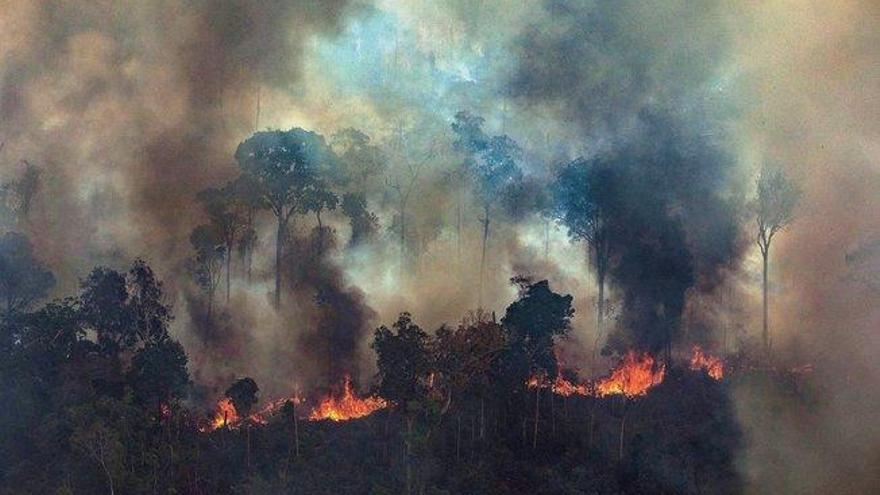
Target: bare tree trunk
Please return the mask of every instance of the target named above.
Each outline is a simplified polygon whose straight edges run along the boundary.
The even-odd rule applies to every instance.
[[[405,202],[401,201],[399,214],[400,218],[400,237],[399,241],[400,245],[400,271],[402,276],[405,272],[406,258],[406,246],[405,227],[406,223],[405,210],[406,207]]]
[[[489,225],[490,221],[489,214],[489,205],[487,202],[484,206],[484,217],[482,220],[483,226],[482,247],[479,278],[479,283],[478,306],[482,308],[482,301],[484,276],[487,248],[487,244],[489,233]]]
[[[246,468],[248,473],[252,472],[251,471],[251,430],[249,422],[246,426]]]
[[[230,299],[230,285],[231,279],[230,275],[231,265],[231,258],[232,256],[233,242],[227,243],[226,262],[226,303],[228,306]]]
[[[768,265],[769,245],[768,248],[762,250],[763,272],[762,286],[763,292],[763,329],[762,334],[765,351],[768,357],[769,357],[771,349],[771,344],[769,335],[768,314]]]
[[[536,389],[536,396],[534,412],[533,442],[532,443],[533,450],[535,450],[537,445],[537,438],[539,426],[539,414],[540,392],[541,388],[539,385]]]
[[[479,436],[480,440],[484,440],[485,430],[485,414],[484,399],[482,396],[480,399],[480,419]]]
[[[414,418],[411,416],[406,417],[407,433],[405,445],[406,451],[406,460],[405,464],[406,476],[406,493],[409,495],[412,493],[412,468],[411,464],[412,446],[412,434]]]
[[[100,462],[102,469],[106,476],[108,480],[109,489],[110,491],[110,495],[114,495],[115,493],[114,482],[111,474],[105,462],[103,456],[103,452],[100,457]]]
[[[276,309],[280,307],[281,291],[281,273],[282,255],[286,222],[279,216],[276,236],[275,269],[275,285],[274,304]]]
[[[461,415],[460,410],[457,415],[457,420],[456,443],[456,460],[459,461],[460,459],[460,455],[461,433]]]
[[[300,455],[300,446],[298,430],[298,421],[295,402],[291,401],[293,408],[294,435],[295,441],[295,454],[298,459]]]
[[[621,418],[619,434],[619,440],[618,461],[622,461],[623,457],[624,449],[625,429],[626,417],[626,412],[625,409]]]

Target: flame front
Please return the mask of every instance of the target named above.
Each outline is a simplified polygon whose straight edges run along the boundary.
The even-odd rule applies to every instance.
[[[690,364],[690,370],[705,370],[710,377],[716,380],[720,380],[723,378],[724,370],[724,366],[722,361],[720,358],[704,353],[702,349],[698,344],[693,349]]]
[[[595,385],[595,392],[598,397],[603,397],[611,395],[623,395],[630,398],[645,395],[649,389],[661,383],[665,375],[665,365],[656,363],[654,358],[649,353],[641,353],[631,350],[625,355],[623,359],[607,378],[600,379]]]
[[[574,395],[581,395],[585,396],[588,395],[588,389],[587,385],[581,384],[575,384],[565,379],[560,375],[557,376],[552,385],[552,389],[555,394],[565,397],[568,397]]]
[[[387,402],[381,398],[372,396],[363,398],[355,396],[349,376],[345,378],[342,396],[329,395],[324,397],[309,415],[309,420],[314,421],[326,420],[337,421],[345,421],[367,416],[380,409],[387,407]]]
[[[217,404],[216,411],[207,430],[211,431],[229,425],[237,424],[239,419],[232,401],[228,398],[222,398]]]

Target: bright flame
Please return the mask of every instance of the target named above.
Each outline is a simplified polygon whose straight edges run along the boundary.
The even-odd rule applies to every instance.
[[[575,384],[565,379],[560,375],[557,376],[552,385],[552,389],[555,394],[566,397],[574,395],[581,395],[585,396],[588,395],[588,386],[583,384]]]
[[[665,365],[656,363],[653,357],[647,353],[640,353],[630,350],[608,377],[599,380],[595,385],[595,392],[598,397],[603,397],[611,395],[623,395],[630,398],[645,395],[649,389],[661,383],[665,375]]]
[[[724,366],[722,361],[720,358],[704,353],[702,349],[698,344],[693,349],[690,364],[690,370],[705,370],[710,377],[716,380],[720,380],[723,378],[724,370]]]
[[[566,397],[574,395],[580,395],[585,396],[589,395],[588,389],[588,385],[582,384],[575,384],[567,380],[558,374],[552,383],[545,380],[539,380],[538,376],[532,375],[526,382],[526,386],[530,389],[550,387],[554,394]]]
[[[337,421],[344,421],[364,417],[380,409],[387,407],[387,402],[379,397],[372,397],[359,398],[355,396],[351,384],[350,377],[345,377],[342,396],[326,395],[312,411],[309,416],[309,420],[314,421],[326,420]]]
[[[225,426],[234,429],[239,427],[242,421],[238,414],[231,400],[227,397],[218,401],[214,415],[210,423],[200,430],[204,432],[212,431]],[[269,418],[278,412],[284,405],[288,401],[292,401],[296,405],[302,404],[303,400],[297,393],[292,396],[282,398],[271,402],[260,410],[251,414],[247,418],[251,423],[264,425],[268,423]]]
[[[205,430],[210,431],[226,426],[236,425],[239,419],[232,401],[228,398],[223,398],[218,402],[214,416],[211,421],[210,425]]]

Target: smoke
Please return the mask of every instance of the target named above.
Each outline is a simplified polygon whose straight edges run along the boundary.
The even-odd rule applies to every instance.
[[[741,122],[743,154],[752,166],[767,162],[779,164],[801,185],[803,195],[795,223],[771,247],[771,279],[777,281],[771,295],[770,331],[780,357],[795,365],[812,364],[815,370],[810,381],[815,385],[803,393],[810,401],[808,408],[794,397],[773,401],[770,389],[739,389],[739,409],[751,447],[742,463],[754,493],[781,492],[814,493],[840,492],[869,493],[877,487],[880,452],[880,431],[871,419],[880,405],[877,330],[880,319],[875,303],[878,294],[870,282],[880,264],[880,259],[867,248],[880,237],[880,219],[870,212],[880,209],[880,169],[877,162],[880,133],[880,88],[870,82],[880,76],[880,32],[877,28],[880,11],[875,1],[847,1],[820,7],[776,1],[741,8],[744,24],[734,43],[748,98],[756,102]],[[749,312],[760,309],[756,292]]]
[[[347,2],[221,1],[173,2],[36,2],[11,0],[4,3],[0,27],[0,140],[5,141],[3,163],[25,158],[47,170],[42,204],[27,229],[43,254],[66,279],[73,281],[96,262],[120,262],[122,257],[144,254],[156,264],[177,259],[186,248],[187,233],[199,213],[192,198],[196,192],[236,173],[231,158],[235,144],[255,126],[256,100],[260,87],[281,88],[292,86],[301,74],[303,46],[316,35],[334,33],[345,14]]]
[[[614,314],[639,346],[655,347],[669,329],[718,343],[720,328],[746,343],[760,330],[760,274],[744,204],[756,170],[765,163],[781,165],[805,192],[795,225],[778,236],[771,250],[771,332],[780,362],[815,365],[815,406],[806,414],[795,400],[774,403],[774,391],[758,387],[737,390],[734,397],[748,442],[740,464],[752,492],[824,493],[842,485],[856,492],[871,484],[864,472],[876,471],[880,433],[868,418],[878,407],[876,272],[878,190],[878,11],[874,2],[853,0],[815,5],[808,2],[637,1],[447,2],[376,1],[374,5],[351,5],[343,1],[37,1],[0,1],[0,171],[0,181],[13,180],[21,158],[43,169],[40,188],[26,221],[18,224],[58,277],[57,295],[71,293],[92,265],[124,265],[139,255],[155,266],[176,304],[176,332],[186,346],[195,380],[222,389],[235,377],[252,374],[266,394],[283,393],[348,372],[367,375],[369,329],[408,310],[425,329],[460,319],[478,300],[481,215],[469,184],[454,179],[462,158],[451,151],[450,120],[459,109],[485,116],[488,135],[508,134],[525,150],[521,165],[527,178],[551,177],[548,165],[582,157],[612,162],[621,182],[619,247],[613,281]],[[426,159],[407,206],[407,257],[400,256],[395,220],[397,204],[384,176],[375,178],[366,199],[380,220],[376,240],[353,249],[334,249],[329,236],[325,255],[310,252],[312,219],[299,218],[285,273],[290,293],[282,311],[273,310],[269,297],[272,234],[265,215],[259,217],[253,281],[236,273],[230,304],[221,304],[213,327],[205,328],[203,303],[183,274],[190,229],[205,221],[195,193],[236,176],[233,149],[256,128],[259,97],[259,128],[305,127],[329,136],[342,127],[358,127],[384,148],[396,150],[387,176],[405,178],[410,166]],[[549,279],[558,290],[575,295],[574,347],[592,347],[595,296],[585,250],[528,210],[513,218],[492,219],[482,305],[499,313],[516,295],[506,280],[521,273]],[[347,240],[346,219],[328,212],[326,222]]]

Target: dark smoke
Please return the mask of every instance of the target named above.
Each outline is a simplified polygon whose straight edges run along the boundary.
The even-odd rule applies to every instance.
[[[611,227],[612,283],[622,296],[621,323],[635,342],[616,342],[620,344],[632,344],[655,351],[671,345],[675,341],[687,298],[698,292],[711,292],[722,280],[727,268],[737,263],[744,247],[739,241],[739,220],[742,204],[725,193],[734,162],[704,135],[696,134],[667,116],[644,113],[634,138],[598,159],[598,167],[607,170],[606,191],[600,196]]]
[[[306,237],[294,241],[286,257],[285,270],[288,276],[287,280],[291,293],[288,297],[295,298],[308,321],[298,338],[299,358],[311,364],[305,375],[315,384],[325,381],[329,386],[339,385],[347,375],[357,380],[361,359],[361,346],[372,329],[376,315],[366,302],[364,295],[358,288],[347,284],[342,269],[330,258],[337,244],[335,232],[326,226],[321,233],[316,226]]]
[[[633,345],[652,350],[667,348],[677,337],[687,299],[695,292],[710,291],[720,283],[726,267],[735,265],[740,256],[738,217],[742,204],[734,197],[735,161],[712,135],[723,128],[717,119],[724,109],[712,108],[713,120],[707,117],[718,58],[723,55],[724,29],[711,36],[707,13],[715,9],[714,3],[698,9],[674,2],[662,7],[629,1],[588,3],[552,0],[545,3],[545,14],[554,27],[548,30],[545,23],[537,23],[520,36],[516,49],[518,66],[511,80],[512,95],[529,108],[548,109],[580,129],[583,150],[593,150],[586,162],[605,171],[602,199],[613,225],[611,283],[623,301],[619,313],[620,327],[630,333],[619,333],[611,338],[610,347],[621,351]],[[686,27],[691,37],[681,37],[675,26]]]

